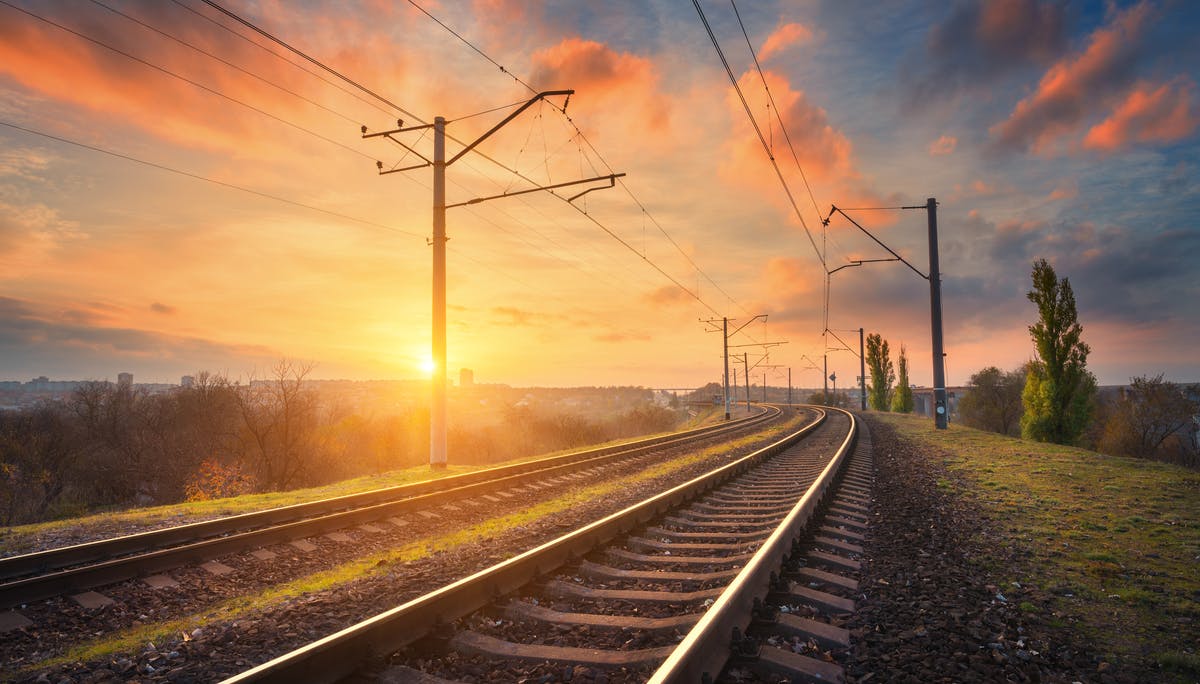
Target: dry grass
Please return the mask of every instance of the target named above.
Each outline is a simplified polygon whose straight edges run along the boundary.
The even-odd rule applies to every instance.
[[[382,474],[365,476],[318,487],[167,505],[99,513],[81,517],[5,528],[0,528],[0,556],[34,552],[50,545],[59,546],[89,540],[122,535],[281,507],[435,479],[488,468],[515,464],[582,450],[577,448],[541,454],[488,465],[453,466],[437,471],[424,465],[390,471]],[[716,409],[708,409],[690,420],[682,429],[690,429],[713,422],[718,417]],[[655,434],[618,439],[588,448],[612,446],[659,436]]]

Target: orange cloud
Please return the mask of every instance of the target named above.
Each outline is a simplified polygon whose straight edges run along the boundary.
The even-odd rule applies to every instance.
[[[620,53],[599,42],[577,38],[566,38],[554,46],[535,52],[532,57],[533,71],[531,82],[537,89],[572,88],[588,101],[588,108],[594,111],[604,111],[604,102],[609,101],[614,105],[608,111],[622,111],[639,129],[666,130],[670,122],[669,102],[658,90],[659,74],[652,60],[628,53]]]
[[[942,156],[951,154],[955,150],[957,143],[957,137],[946,135],[942,135],[938,140],[931,144],[929,151],[930,156]]]
[[[1076,130],[1098,99],[1108,96],[1128,81],[1129,66],[1134,60],[1134,50],[1151,12],[1149,5],[1143,2],[1117,15],[1109,25],[1094,32],[1082,56],[1062,60],[1052,66],[1041,79],[1035,92],[1018,103],[1008,119],[992,127],[990,131],[1000,145],[1018,149],[1031,149],[1035,152],[1046,153],[1057,139]]]
[[[852,162],[852,145],[845,135],[831,125],[825,111],[809,102],[804,91],[793,90],[786,77],[765,70],[764,77],[779,109],[778,113],[788,132],[794,150],[809,179],[832,181],[858,178]],[[762,145],[747,119],[741,101],[732,89],[727,97],[728,108],[736,123],[733,130],[732,163],[728,174],[758,185],[775,174],[765,164]],[[757,73],[750,72],[740,77],[739,84],[758,122],[764,137],[774,137],[775,155],[782,167],[794,167],[774,114],[769,112],[761,81]]]
[[[643,298],[649,305],[656,307],[666,307],[684,304],[689,304],[695,301],[694,297],[688,292],[675,285],[665,285],[643,296]]]
[[[774,257],[768,260],[764,273],[765,283],[768,290],[782,297],[794,297],[800,295],[815,295],[820,291],[823,280],[823,274],[819,266],[814,266],[813,260],[788,257]]]
[[[799,23],[791,22],[780,24],[764,42],[758,54],[759,61],[764,61],[798,43],[810,40],[812,36],[811,30]]]
[[[41,96],[82,109],[89,118],[98,115],[191,149],[234,153],[240,158],[281,154],[293,149],[296,133],[312,141],[296,127],[319,131],[332,139],[350,136],[329,135],[331,115],[285,90],[305,94],[315,101],[313,77],[257,47],[169,6],[139,13],[136,7],[124,10],[136,19],[178,38],[179,43],[124,18],[93,8],[68,15],[49,5],[38,5],[31,12],[81,34],[77,35],[29,15],[19,15],[0,23],[0,72]],[[406,71],[391,44],[381,38],[339,49],[329,60],[347,68],[370,83],[379,83],[378,73],[386,72],[390,83]],[[331,44],[331,36],[371,34],[353,21],[307,16],[304,30],[308,44]],[[206,55],[202,51],[239,66],[240,71]],[[337,125],[353,131],[354,125],[339,118]],[[286,22],[299,21],[276,8]],[[284,25],[283,34],[299,34]]]
[[[1192,106],[1193,85],[1190,80],[1181,79],[1154,88],[1148,84],[1142,84],[1135,88],[1105,121],[1091,128],[1084,139],[1083,146],[1089,150],[1111,151],[1124,147],[1132,142],[1171,142],[1188,137],[1196,128],[1200,121]]]

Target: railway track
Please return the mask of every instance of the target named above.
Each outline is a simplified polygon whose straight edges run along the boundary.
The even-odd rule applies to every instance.
[[[540,482],[563,481],[631,467],[639,463],[753,431],[780,416],[780,410],[771,408],[745,419],[604,448],[592,449],[429,481],[163,529],[0,559],[0,610],[136,578],[145,578],[175,568],[197,564],[230,554],[286,542],[305,543],[301,540],[388,519],[403,525],[404,515],[453,505],[457,501],[479,499],[504,490]]]
[[[743,675],[836,682],[842,674],[829,653],[848,647],[848,634],[836,623],[853,605],[851,598],[869,496],[869,470],[856,450],[857,422],[851,414],[830,408],[806,427],[769,446],[619,512],[231,678],[228,682],[261,682],[365,680],[400,681],[588,681],[587,674],[608,681],[698,682],[716,679],[727,666],[729,681],[747,681]]]

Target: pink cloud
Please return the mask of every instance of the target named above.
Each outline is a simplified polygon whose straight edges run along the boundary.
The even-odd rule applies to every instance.
[[[812,31],[800,23],[789,22],[780,24],[764,42],[758,54],[758,60],[764,61],[794,45],[811,39]]]
[[[1190,136],[1200,122],[1200,118],[1192,107],[1193,83],[1185,78],[1156,87],[1149,84],[1139,84],[1115,110],[1109,118],[1091,128],[1084,139],[1083,146],[1089,150],[1112,151],[1126,146],[1132,142],[1172,142]]]
[[[851,159],[853,146],[843,133],[832,126],[825,111],[808,100],[804,91],[793,89],[785,77],[770,71],[764,71],[764,77],[779,109],[779,117],[787,128],[799,161],[811,179],[830,179],[840,177],[857,177]],[[739,141],[738,163],[758,165],[763,156],[762,146],[746,118],[741,101],[731,88],[727,100],[730,111],[738,123],[734,137]],[[769,121],[763,118],[767,103],[760,78],[756,72],[748,72],[738,80],[756,115],[764,135],[769,135],[768,126],[775,129],[776,144],[781,147],[776,153],[777,157],[789,156],[773,113],[769,114]],[[768,168],[765,173],[774,174]]]
[[[931,145],[929,151],[930,156],[942,156],[951,154],[956,149],[957,141],[956,137],[947,135],[943,135]]]
[[[531,81],[536,88],[572,88],[589,101],[589,108],[601,112],[607,104],[612,104],[610,110],[624,112],[628,119],[637,119],[637,126],[661,130],[666,128],[670,121],[669,102],[658,90],[659,74],[652,60],[629,53],[617,52],[603,43],[579,38],[568,38],[551,47],[535,52],[532,57],[534,71]]]
[[[1046,153],[1056,140],[1077,130],[1097,101],[1106,99],[1129,81],[1129,67],[1135,60],[1135,49],[1151,13],[1149,5],[1143,2],[1116,15],[1110,24],[1094,32],[1087,47],[1081,55],[1059,61],[1046,71],[1034,93],[1020,101],[1006,120],[992,127],[990,132],[1002,146]]]

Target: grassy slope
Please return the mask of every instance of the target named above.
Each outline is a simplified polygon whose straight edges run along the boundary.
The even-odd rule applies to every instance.
[[[1008,580],[1035,585],[1056,595],[1055,612],[1060,621],[1077,623],[1110,657],[1154,662],[1193,675],[1200,675],[1200,658],[1195,649],[1200,640],[1200,473],[1161,463],[1102,455],[1081,449],[1031,442],[955,425],[944,431],[935,431],[929,418],[875,413],[898,429],[902,436],[939,449],[946,467],[974,485],[967,493],[1006,525],[1007,542],[1031,550],[1030,565]]]
[[[54,546],[64,545],[62,538],[75,541],[128,534],[154,529],[291,505],[422,481],[567,453],[581,449],[569,449],[483,466],[451,466],[443,470],[433,470],[424,465],[356,478],[323,486],[280,492],[272,492],[219,499],[100,513],[79,517],[0,529],[0,556],[32,552],[45,547],[45,540],[52,537],[61,539]],[[713,422],[717,417],[716,409],[709,409],[690,420],[679,429],[686,430]],[[658,435],[645,435],[615,440],[597,446],[608,446],[653,437]]]

